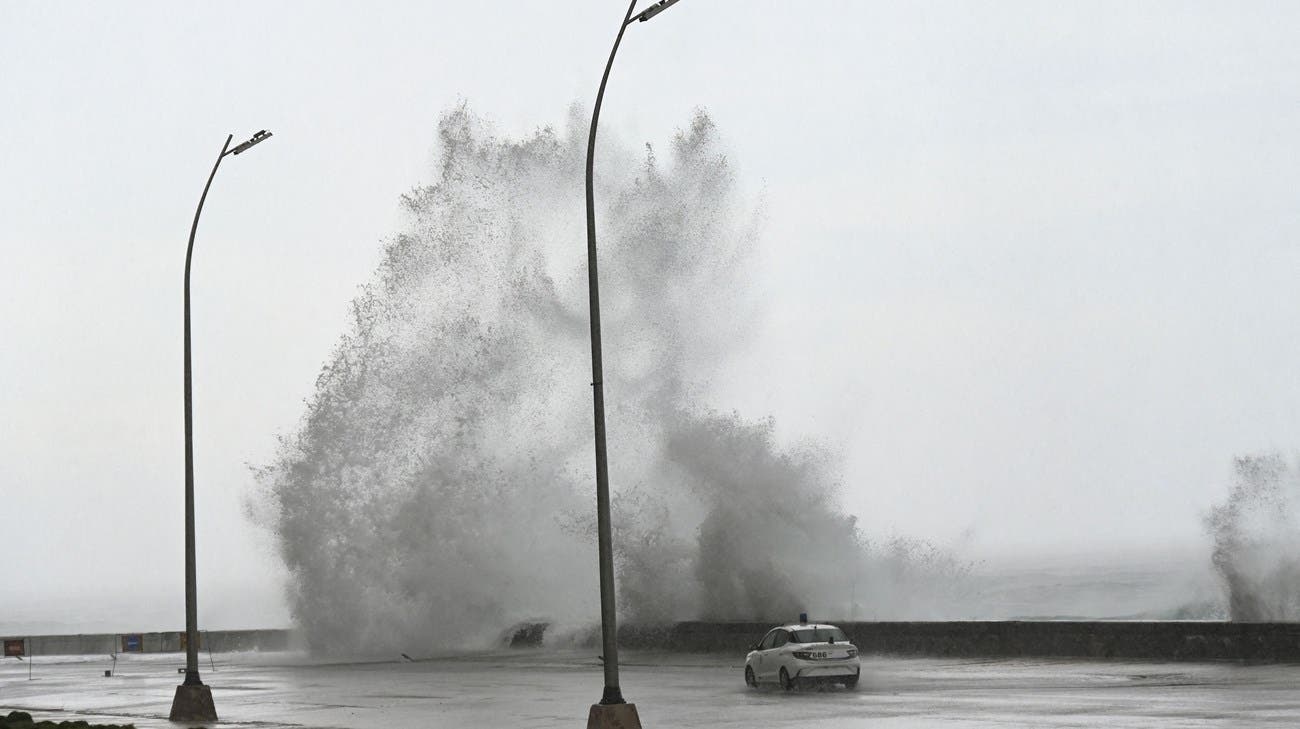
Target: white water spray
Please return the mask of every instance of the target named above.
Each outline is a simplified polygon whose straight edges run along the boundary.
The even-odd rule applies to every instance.
[[[257,471],[262,493],[252,510],[275,533],[291,578],[289,605],[316,649],[371,652],[467,646],[489,640],[514,621],[541,617],[581,623],[597,615],[582,188],[586,120],[576,110],[563,133],[547,127],[520,141],[501,139],[463,106],[445,115],[438,127],[442,158],[434,183],[405,195],[408,229],[386,243],[381,267],[353,304],[350,326],[320,378],[299,432],[283,440],[277,460]],[[836,501],[838,458],[814,446],[783,448],[774,441],[772,423],[717,411],[707,403],[710,379],[722,371],[760,321],[757,295],[750,287],[761,214],[738,198],[731,166],[709,117],[699,112],[675,138],[667,162],[601,145],[597,175],[610,456],[620,609],[628,620],[648,622],[696,618],[789,618],[801,611],[846,617],[940,616],[950,580],[964,569],[951,559],[917,559],[927,548],[904,541],[874,550]],[[939,590],[913,590],[927,581]]]
[[[1235,621],[1300,621],[1300,467],[1289,463],[1279,453],[1239,457],[1235,464],[1236,479],[1226,502],[1214,508],[1205,522],[1214,540],[1213,562],[1227,590],[1230,618]]]

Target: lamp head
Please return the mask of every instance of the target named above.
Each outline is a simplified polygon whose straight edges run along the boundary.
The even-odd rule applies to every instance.
[[[259,143],[271,137],[272,133],[266,130],[260,130],[249,139],[233,148],[230,153],[236,155],[240,154]]]
[[[640,22],[644,22],[667,9],[671,5],[675,4],[679,0],[662,0],[652,5],[637,15],[632,18]]]

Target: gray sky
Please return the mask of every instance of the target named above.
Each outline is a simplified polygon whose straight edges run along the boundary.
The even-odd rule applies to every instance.
[[[732,149],[744,186],[767,201],[761,290],[769,319],[715,402],[754,417],[773,414],[783,438],[820,438],[845,453],[844,502],[872,533],[904,532],[983,555],[1200,544],[1200,515],[1224,494],[1234,454],[1300,447],[1300,205],[1300,45],[1294,41],[1300,7],[1287,3],[909,3],[687,0],[627,36],[607,97],[601,133],[662,146],[695,106],[707,107]],[[24,578],[0,606],[37,605],[53,594],[167,593],[179,603],[182,571],[181,272],[192,209],[224,136],[271,128],[275,139],[223,165],[206,208],[194,261],[196,413],[201,599],[206,615],[245,620],[249,595],[275,593],[266,543],[240,514],[249,463],[263,462],[298,419],[318,371],[343,327],[347,303],[378,260],[378,242],[398,229],[397,196],[429,177],[437,115],[463,98],[509,135],[564,122],[570,103],[590,104],[622,2],[56,3],[0,2],[0,302],[0,508],[11,531],[3,554]]]

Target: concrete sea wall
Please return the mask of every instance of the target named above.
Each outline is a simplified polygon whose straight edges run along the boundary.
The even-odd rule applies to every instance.
[[[858,623],[847,628],[865,652],[936,656],[1109,658],[1167,660],[1213,660],[1226,659],[1276,662],[1300,661],[1300,623],[1240,623],[1200,621],[1048,622],[1004,621],[1000,622]]]
[[[1268,662],[1300,662],[1300,623],[1239,623],[1208,621],[960,621],[956,622],[837,622],[864,654],[948,657],[1039,657],[1158,660],[1162,661],[1241,660]],[[769,623],[693,621],[654,626],[628,625],[620,626],[620,647],[632,650],[660,650],[744,655],[773,625]],[[25,655],[81,655],[129,652],[158,653],[183,651],[182,631],[148,633],[23,636],[3,636],[5,645],[21,639]],[[302,648],[292,630],[261,630],[203,631],[200,650],[216,652],[255,650],[272,651]],[[503,644],[518,648],[547,645],[548,623],[536,622],[517,625],[503,636]],[[574,645],[593,648],[599,645],[599,630],[594,629],[574,638]]]
[[[184,631],[142,633],[12,636],[3,636],[3,642],[23,641],[23,655],[87,655],[131,652],[150,653],[180,652],[184,650]],[[200,649],[204,651],[223,652],[254,650],[276,651],[294,647],[292,631],[283,629],[200,631]]]
[[[836,622],[864,654],[948,657],[1039,657],[1170,660],[1244,660],[1274,662],[1300,662],[1300,623],[1238,623],[1211,621],[953,621],[945,622]],[[660,626],[621,626],[620,646],[633,649],[745,654],[773,625],[769,623],[727,622],[685,622]],[[523,647],[545,634],[531,623],[531,630],[512,643]],[[599,633],[590,634],[589,644],[598,645]]]

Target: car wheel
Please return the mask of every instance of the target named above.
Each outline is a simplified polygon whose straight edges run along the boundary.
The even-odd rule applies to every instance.
[[[746,686],[755,687],[755,689],[758,685],[757,680],[751,667],[747,666],[744,673]]]
[[[786,691],[792,690],[795,686],[794,681],[789,675],[785,667],[781,667],[779,674],[779,680],[781,688]]]
[[[844,684],[847,689],[855,689],[858,684],[859,680],[860,673],[852,676],[848,677],[844,680]]]

